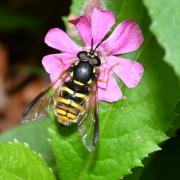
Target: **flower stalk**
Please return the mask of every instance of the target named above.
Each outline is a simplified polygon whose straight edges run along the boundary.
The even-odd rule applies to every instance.
[[[87,0],[87,1],[84,8],[83,15],[88,16],[86,17],[90,17],[92,13],[94,8],[101,9],[105,9],[105,6],[102,0]]]

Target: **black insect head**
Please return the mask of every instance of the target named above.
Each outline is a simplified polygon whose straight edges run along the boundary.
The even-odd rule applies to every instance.
[[[96,50],[102,42],[102,40],[93,50],[93,37],[91,40],[91,47],[90,52],[84,51],[80,51],[77,55],[77,56],[80,60],[81,61],[86,61],[90,63],[91,65],[95,66],[99,66],[101,65],[101,61],[99,57],[98,56],[95,51],[96,51]]]

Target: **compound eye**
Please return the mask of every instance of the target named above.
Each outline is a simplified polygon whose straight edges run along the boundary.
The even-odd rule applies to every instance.
[[[87,52],[85,51],[80,51],[77,55],[78,58],[82,61],[88,61],[89,59],[87,55]]]
[[[101,64],[100,58],[97,56],[89,60],[92,65],[96,66],[100,66]]]

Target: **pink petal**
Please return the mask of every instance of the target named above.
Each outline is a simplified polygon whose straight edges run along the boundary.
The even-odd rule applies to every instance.
[[[126,20],[124,21],[118,25],[108,39],[104,41],[101,45],[102,48],[103,46],[105,52],[110,55],[127,53],[130,52],[134,51],[138,49],[142,43],[144,39],[140,28],[134,20]]]
[[[103,88],[101,89],[105,89],[107,87],[107,83],[106,82],[104,82],[108,80],[110,75],[112,75],[112,74],[109,70],[109,66],[106,65],[108,64],[104,65],[101,65],[99,69],[99,71],[102,73],[99,74],[98,81],[98,87]]]
[[[43,65],[46,71],[46,72],[50,74],[51,81],[53,81],[57,79],[63,71],[67,69],[71,64],[74,58],[74,56],[70,54],[63,53],[61,54],[54,54],[48,55],[44,57],[43,56],[42,63]]]
[[[94,44],[95,45],[97,45],[104,37],[108,32],[115,22],[115,18],[114,17],[110,11],[101,10],[96,8],[95,7],[92,13],[91,20],[92,35]]]
[[[114,56],[110,56],[109,59],[109,61],[113,61],[115,64],[115,62],[119,62],[119,65],[118,65],[113,68],[113,72],[123,81],[128,88],[133,88],[137,86],[141,79],[144,71],[144,69],[142,65],[140,63],[125,59],[116,57]]]
[[[108,84],[103,81],[109,80],[108,79],[111,75],[112,77],[114,67],[115,67],[120,64],[119,63],[118,61],[109,60],[108,57],[107,57],[104,63],[102,63],[99,69],[100,73],[98,77],[98,86],[104,89],[105,89],[107,85]],[[103,59],[100,60],[103,62]]]
[[[92,39],[91,27],[90,23],[87,17],[85,16],[80,16],[79,18],[72,20],[68,21],[75,25],[79,32],[86,46],[87,45],[91,45],[91,37]]]
[[[111,77],[113,76],[109,77],[109,80],[107,84],[107,88],[105,89],[98,88],[98,99],[99,101],[114,102],[120,100],[123,96],[121,91],[117,83],[113,77]]]
[[[46,36],[45,37],[45,43],[49,46],[64,52],[73,54],[77,54],[81,49],[77,44],[73,42],[65,32],[60,29],[56,28],[52,28],[54,29],[49,30]]]

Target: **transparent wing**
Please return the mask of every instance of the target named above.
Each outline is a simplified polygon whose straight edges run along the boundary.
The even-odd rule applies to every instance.
[[[90,95],[88,100],[85,106],[85,110],[86,109],[80,118],[78,124],[78,128],[84,144],[87,148],[90,151],[94,150],[95,147],[98,141],[99,131],[99,122],[98,113],[97,96],[97,86],[95,82],[92,88]]]
[[[67,78],[68,72],[68,70],[64,72],[53,82],[44,90],[29,103],[25,108],[22,115],[22,122],[26,122],[33,121],[44,118],[48,117],[48,112],[53,108],[55,99],[58,95],[60,91],[61,86],[66,78]]]

